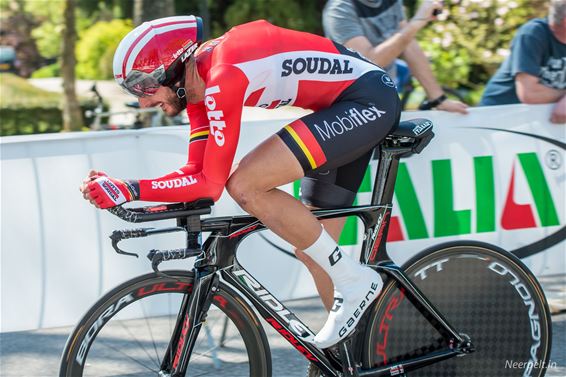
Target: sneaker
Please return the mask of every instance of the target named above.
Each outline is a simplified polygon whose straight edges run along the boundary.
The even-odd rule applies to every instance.
[[[370,305],[378,296],[383,286],[383,282],[379,274],[367,266],[363,266],[361,271],[356,280],[335,289],[334,294],[334,304],[329,314],[327,321],[323,327],[314,338],[314,344],[320,348],[327,348],[339,342],[344,339],[353,332],[366,309],[370,307]]]

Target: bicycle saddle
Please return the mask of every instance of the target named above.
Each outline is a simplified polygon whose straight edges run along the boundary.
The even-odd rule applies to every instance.
[[[422,139],[432,134],[433,123],[430,120],[422,118],[419,118],[400,122],[398,125],[390,134],[394,136],[407,137],[418,139]]]
[[[409,120],[400,122],[396,128],[390,132],[389,137],[393,137],[393,139],[407,137],[413,139],[410,149],[407,153],[401,155],[402,158],[410,157],[411,155],[420,153],[430,142],[434,136],[433,130],[433,124],[430,120],[421,118]]]

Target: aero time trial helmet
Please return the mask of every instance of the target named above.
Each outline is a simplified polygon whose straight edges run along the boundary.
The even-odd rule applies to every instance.
[[[158,19],[141,24],[125,36],[120,43],[115,53],[113,63],[113,70],[115,81],[133,95],[140,97],[153,95],[161,85],[169,86],[175,83],[182,77],[184,62],[195,51],[202,39],[202,21],[200,17],[190,16],[175,16]]]

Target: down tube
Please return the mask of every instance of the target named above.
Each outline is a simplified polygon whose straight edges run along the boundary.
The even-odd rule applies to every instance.
[[[265,320],[299,352],[309,361],[315,364],[325,375],[337,377],[335,370],[331,368],[330,363],[321,350],[308,341],[313,339],[315,334],[278,300],[249,273],[244,269],[240,267],[231,271],[221,270],[221,276],[224,281],[235,288],[234,290],[237,294],[241,295],[251,303]]]

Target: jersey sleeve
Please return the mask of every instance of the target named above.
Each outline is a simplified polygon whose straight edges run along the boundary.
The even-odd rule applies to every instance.
[[[201,102],[195,105],[192,105],[187,108],[187,112],[191,126],[187,165],[192,167],[195,172],[202,170],[202,164],[205,150],[210,132],[204,102]]]
[[[238,69],[229,65],[221,65],[210,71],[205,91],[203,106],[197,107],[193,115],[197,121],[197,128],[191,130],[191,138],[188,161],[186,165],[173,173],[161,178],[145,180],[140,180],[140,200],[152,201],[175,202],[179,201],[188,202],[203,198],[212,198],[215,202],[219,199],[229,176],[238,143],[243,104],[248,81],[243,73]],[[204,115],[207,123],[207,128],[200,126]]]
[[[184,175],[197,173],[202,170],[202,163],[209,133],[208,121],[204,107],[204,102],[201,102],[195,105],[190,105],[187,109],[187,113],[189,118],[190,130],[187,164],[175,171],[157,179],[162,180],[178,177]]]

